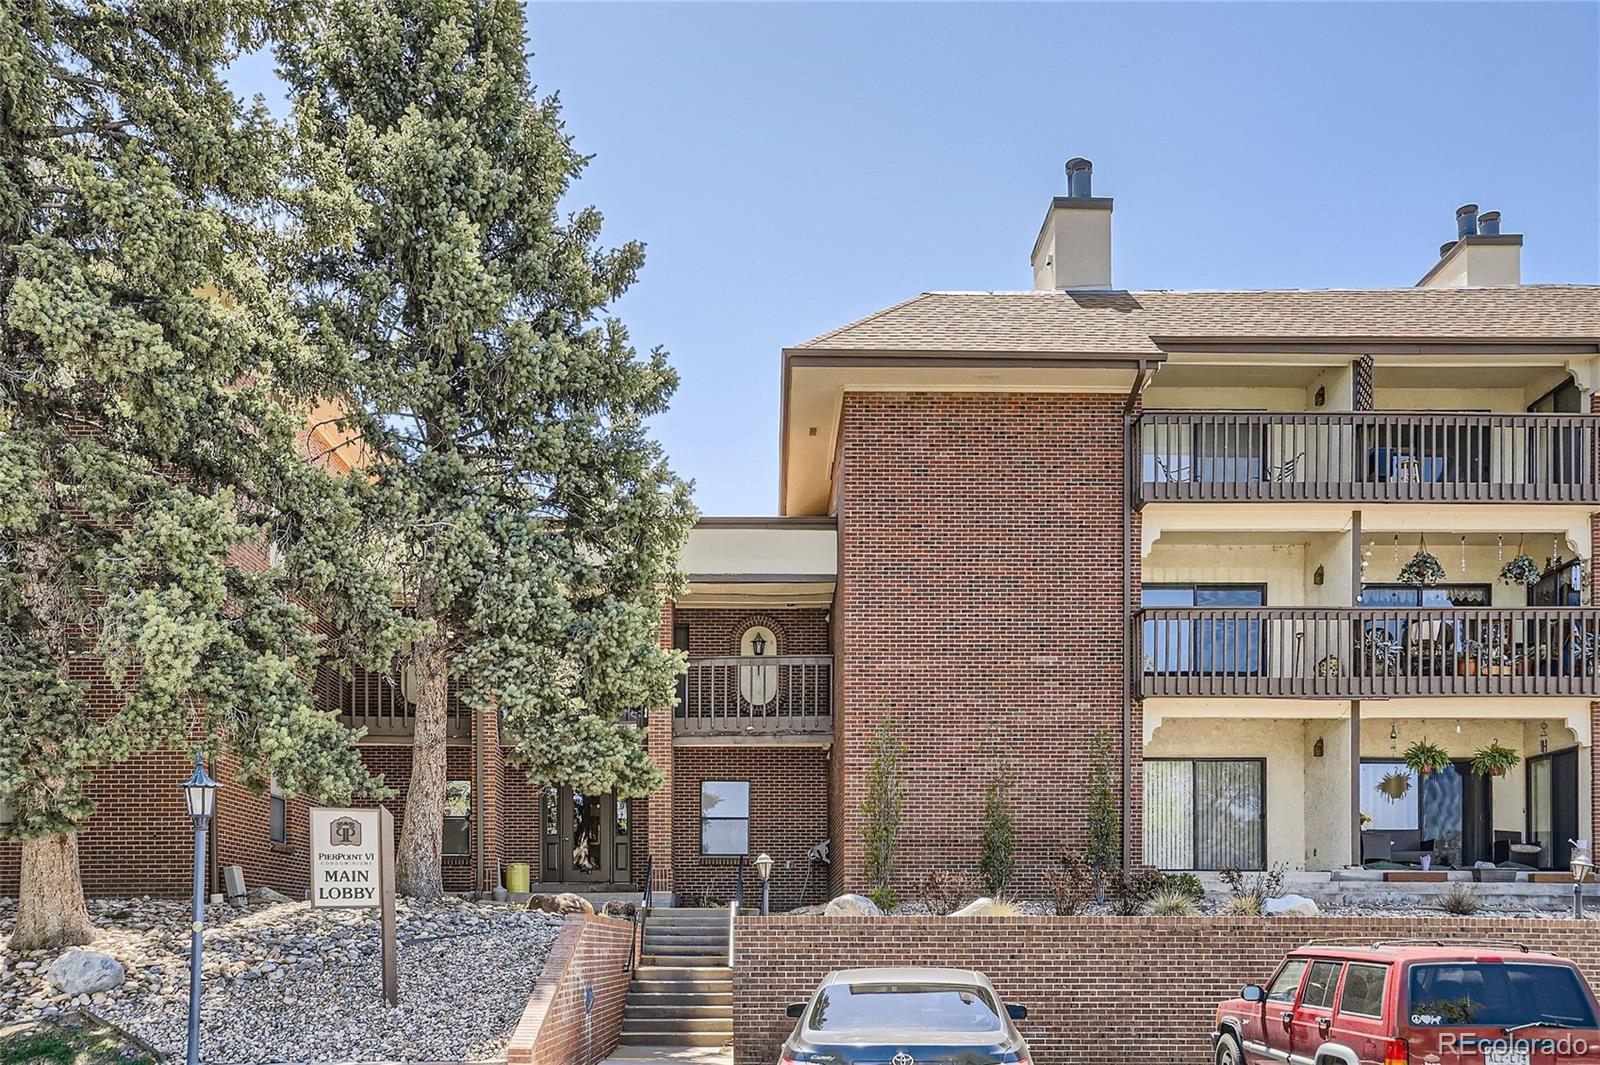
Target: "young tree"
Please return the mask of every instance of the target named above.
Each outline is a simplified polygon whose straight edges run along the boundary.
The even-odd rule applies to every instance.
[[[885,719],[875,728],[873,756],[865,775],[866,792],[862,803],[864,855],[864,873],[870,898],[884,910],[892,909],[898,900],[893,882],[897,869],[897,855],[905,792],[901,769],[905,754],[904,744],[898,737],[896,723],[891,719]]]
[[[670,705],[680,658],[658,646],[660,602],[675,587],[677,555],[693,518],[687,486],[670,473],[645,421],[664,409],[677,381],[659,349],[641,358],[607,307],[631,285],[642,263],[642,246],[599,247],[600,214],[589,208],[563,218],[557,207],[585,164],[561,124],[556,100],[537,98],[530,83],[521,3],[501,0],[329,0],[309,36],[281,53],[308,159],[348,175],[354,198],[316,203],[318,212],[351,211],[355,239],[305,260],[306,317],[338,375],[350,377],[348,424],[374,456],[375,490],[386,499],[390,558],[406,603],[423,630],[408,654],[416,683],[412,765],[397,864],[398,889],[417,898],[440,894],[447,696],[452,678],[467,709],[497,711],[514,759],[539,781],[636,796],[660,785],[638,729],[622,722],[625,712]]]
[[[1014,818],[1010,804],[1012,784],[1008,766],[1002,756],[998,771],[986,787],[984,808],[981,820],[980,839],[979,873],[990,895],[996,898],[1003,894],[1014,873],[1016,836]]]
[[[21,841],[21,889],[13,949],[86,942],[92,935],[78,873],[76,831],[93,808],[88,785],[97,773],[136,753],[197,743],[238,756],[240,780],[335,799],[368,782],[347,730],[312,706],[309,683],[322,650],[310,607],[338,632],[351,623],[379,643],[399,632],[389,596],[355,554],[356,513],[346,487],[303,458],[307,353],[288,303],[265,268],[283,235],[261,224],[283,175],[283,140],[260,110],[245,111],[218,75],[228,59],[272,29],[267,5],[198,0],[187,5],[42,1],[0,6],[0,794],[15,811],[8,835]]]
[[[1087,857],[1091,868],[1101,881],[1110,871],[1119,867],[1122,859],[1121,833],[1113,766],[1113,743],[1109,734],[1101,731],[1090,736],[1091,756],[1089,771],[1089,795]]]

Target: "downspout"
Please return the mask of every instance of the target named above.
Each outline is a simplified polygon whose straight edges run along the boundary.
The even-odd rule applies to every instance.
[[[1141,360],[1126,400],[1123,414],[1124,474],[1122,517],[1123,552],[1122,567],[1122,669],[1123,675],[1121,709],[1122,750],[1121,825],[1122,832],[1121,851],[1123,867],[1128,867],[1132,850],[1132,722],[1133,672],[1130,662],[1132,650],[1132,585],[1133,547],[1131,526],[1134,509],[1135,486],[1133,469],[1135,452],[1133,437],[1137,422],[1135,408],[1150,375],[1149,365]]]
[[[474,750],[474,790],[471,825],[474,835],[476,860],[475,881],[475,895],[481,897],[485,891],[485,842],[483,770],[484,765],[482,739],[483,730],[478,719],[482,712],[475,712],[469,719],[472,733]]]

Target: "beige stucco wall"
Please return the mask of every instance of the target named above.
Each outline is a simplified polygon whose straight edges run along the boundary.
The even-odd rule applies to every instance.
[[[1309,869],[1332,869],[1348,864],[1352,851],[1351,843],[1352,823],[1349,811],[1351,788],[1350,759],[1351,722],[1346,718],[1342,720],[1313,720],[1304,723],[1304,740],[1302,744],[1304,783],[1304,823],[1303,866]],[[1323,741],[1322,757],[1316,756],[1316,741]]]

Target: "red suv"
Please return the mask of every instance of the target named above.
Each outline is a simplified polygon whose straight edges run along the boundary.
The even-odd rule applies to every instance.
[[[1424,941],[1386,941],[1364,946],[1309,945],[1289,954],[1266,985],[1245,986],[1239,997],[1219,1004],[1212,1036],[1215,1065],[1260,1065],[1287,1062],[1306,1065],[1551,1065],[1572,1062],[1600,1062],[1600,1006],[1575,963],[1556,955],[1531,951],[1519,944]]]

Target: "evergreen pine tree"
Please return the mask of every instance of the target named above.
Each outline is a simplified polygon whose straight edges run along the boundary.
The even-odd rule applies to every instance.
[[[677,380],[659,349],[641,358],[607,307],[633,283],[644,258],[641,245],[599,246],[600,214],[588,208],[563,217],[557,207],[586,164],[562,126],[556,99],[537,97],[530,81],[521,3],[502,0],[332,0],[320,7],[312,32],[282,52],[308,168],[343,173],[351,195],[322,197],[308,206],[322,219],[349,218],[354,238],[302,262],[306,319],[335,376],[349,378],[347,425],[367,447],[390,538],[384,553],[421,632],[408,653],[416,681],[412,764],[397,864],[399,890],[418,898],[440,894],[447,688],[452,680],[466,709],[497,712],[512,758],[542,783],[629,796],[653,791],[661,781],[627,712],[670,706],[682,659],[659,646],[660,603],[675,588],[677,556],[693,518],[687,486],[671,473],[645,422],[665,408]]]

